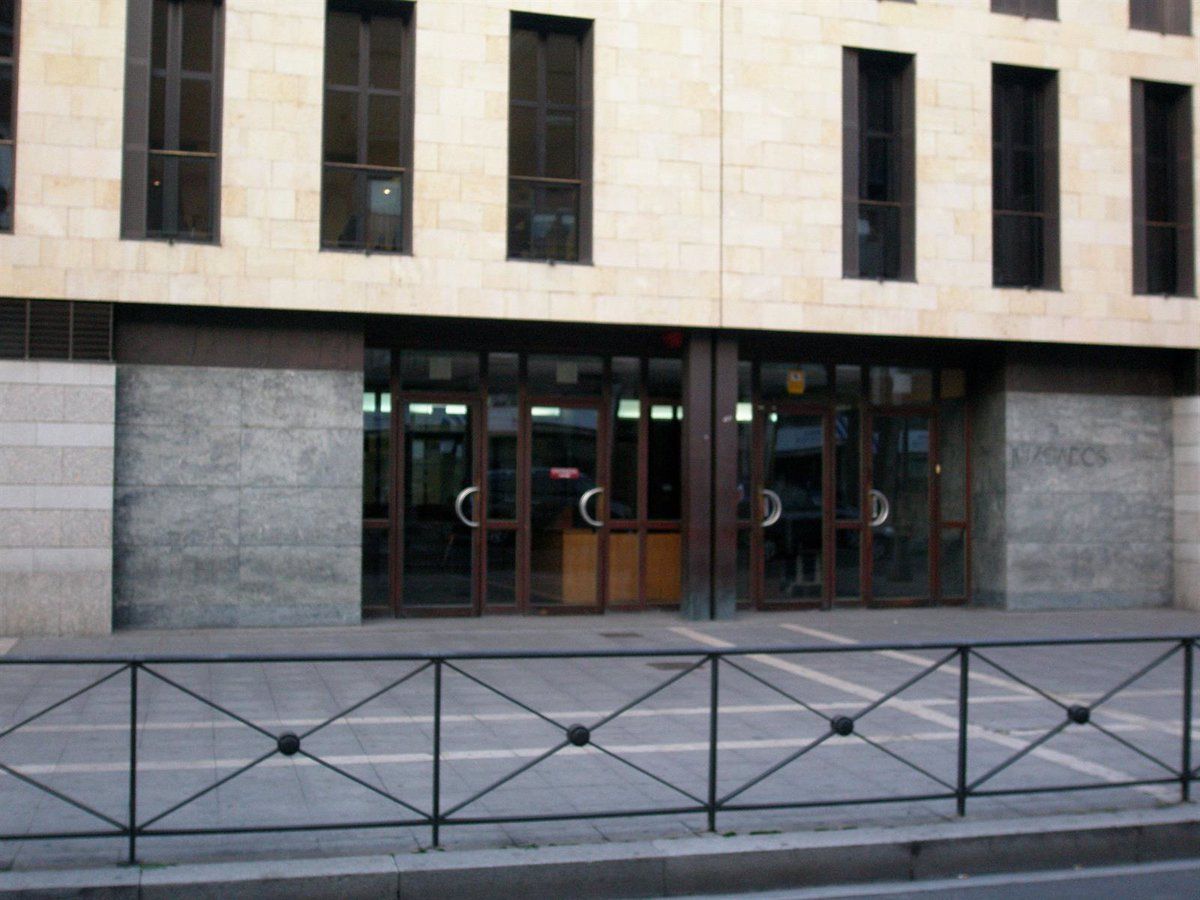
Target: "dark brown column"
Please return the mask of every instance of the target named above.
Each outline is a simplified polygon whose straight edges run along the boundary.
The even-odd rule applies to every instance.
[[[738,432],[736,418],[736,407],[738,396],[738,345],[735,337],[719,336],[715,340],[713,378],[713,497],[713,619],[732,619],[736,614],[737,582]]]
[[[713,452],[713,338],[708,332],[694,332],[689,335],[685,352],[683,396],[684,407],[682,453],[683,476],[682,517],[682,581],[681,612],[684,618],[700,620],[713,618],[713,522],[712,466]]]

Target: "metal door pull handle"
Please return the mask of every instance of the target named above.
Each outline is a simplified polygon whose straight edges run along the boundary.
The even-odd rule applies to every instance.
[[[870,521],[870,527],[878,527],[884,524],[888,519],[890,515],[890,503],[886,496],[880,491],[876,489],[871,489],[869,493],[871,504],[872,517]]]
[[[580,496],[579,503],[579,510],[581,518],[589,525],[595,528],[603,528],[603,523],[590,515],[587,509],[587,505],[591,498],[602,493],[604,489],[600,487],[595,487],[585,492]]]
[[[468,486],[459,492],[454,502],[454,509],[456,514],[463,524],[470,528],[477,528],[481,526],[479,522],[468,519],[464,511],[464,504],[468,497],[480,491],[479,486]]]
[[[777,523],[782,516],[783,508],[781,499],[777,493],[769,489],[762,489],[762,495],[766,503],[767,511],[762,522],[762,528],[770,527]]]

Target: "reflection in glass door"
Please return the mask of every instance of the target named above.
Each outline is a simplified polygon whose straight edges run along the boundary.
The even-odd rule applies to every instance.
[[[783,408],[769,414],[764,425],[764,456],[762,541],[763,545],[763,603],[770,604],[822,603],[825,592],[825,416],[820,413],[792,411]]]
[[[447,609],[472,612],[476,598],[476,560],[478,552],[478,485],[474,445],[475,408],[467,403],[410,401],[403,404],[402,455],[404,470],[402,605],[407,609]]]
[[[599,577],[600,539],[607,506],[599,477],[600,413],[598,406],[534,405],[529,408],[529,585],[529,604],[542,608],[589,609],[599,608],[600,592]]]
[[[871,441],[871,487],[867,500],[871,539],[871,595],[876,600],[926,600],[931,597],[930,536],[931,507],[930,492],[930,450],[931,418],[928,414],[876,414],[872,416]]]

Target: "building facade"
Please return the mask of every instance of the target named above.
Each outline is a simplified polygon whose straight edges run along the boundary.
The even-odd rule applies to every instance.
[[[730,617],[740,609],[969,604],[1022,608],[1200,605],[1200,313],[1195,296],[1193,87],[1200,73],[1190,0],[371,0],[0,0],[0,633],[101,633],[111,628],[352,623],[373,615],[485,614],[675,608],[691,618]]]

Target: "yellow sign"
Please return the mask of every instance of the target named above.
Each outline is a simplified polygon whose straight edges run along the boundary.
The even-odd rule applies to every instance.
[[[799,395],[804,394],[806,387],[805,373],[803,369],[793,369],[788,371],[787,376],[786,388],[789,395]]]

